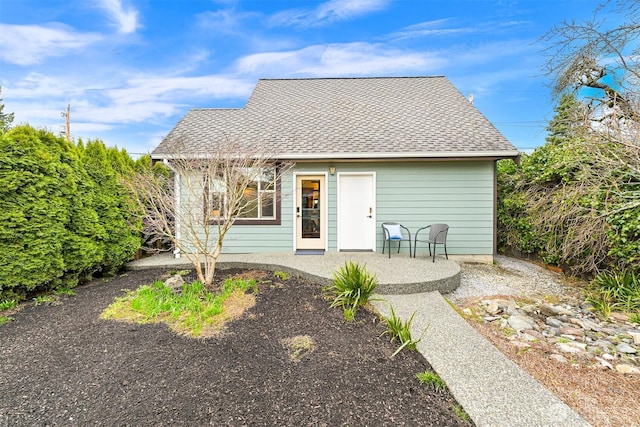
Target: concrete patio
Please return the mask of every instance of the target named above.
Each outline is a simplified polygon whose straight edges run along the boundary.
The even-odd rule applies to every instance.
[[[271,271],[282,270],[318,281],[324,285],[330,284],[334,272],[348,260],[366,265],[368,271],[377,275],[379,282],[377,291],[382,294],[409,294],[436,291],[447,293],[456,289],[460,283],[460,267],[456,262],[437,256],[434,263],[427,255],[411,258],[405,254],[392,253],[390,258],[385,254],[370,252],[327,252],[323,255],[296,255],[292,253],[228,254],[219,255],[217,269],[234,268],[258,268]],[[157,267],[188,268],[192,265],[186,257],[176,258],[171,254],[165,253],[134,261],[126,266],[130,269],[140,269]]]

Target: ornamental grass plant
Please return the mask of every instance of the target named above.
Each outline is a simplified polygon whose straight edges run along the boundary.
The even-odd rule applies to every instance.
[[[355,314],[359,307],[367,303],[375,291],[378,281],[376,275],[369,273],[366,269],[366,265],[361,265],[352,261],[348,261],[333,274],[334,277],[332,285],[325,288],[325,291],[333,300],[330,307],[342,307],[346,321],[351,321],[355,318]]]

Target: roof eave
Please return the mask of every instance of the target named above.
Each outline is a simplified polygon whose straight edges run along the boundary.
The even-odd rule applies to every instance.
[[[421,159],[482,158],[500,159],[505,158],[517,158],[521,155],[518,150],[499,150],[497,151],[467,152],[460,151],[458,152],[449,151],[443,152],[405,152],[383,153],[327,153],[317,154],[311,153],[307,154],[295,153],[291,153],[275,154],[269,157],[282,160],[316,160],[320,161],[327,160],[372,160],[395,159]],[[177,156],[170,154],[155,154],[151,153],[151,159],[162,159],[185,158],[185,156]],[[195,158],[203,158],[203,155],[193,154],[188,157]]]

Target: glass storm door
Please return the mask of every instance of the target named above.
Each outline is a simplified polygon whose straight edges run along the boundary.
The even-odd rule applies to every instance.
[[[324,176],[297,176],[296,183],[296,249],[325,249],[326,223],[325,219],[326,205],[325,197],[326,193]]]

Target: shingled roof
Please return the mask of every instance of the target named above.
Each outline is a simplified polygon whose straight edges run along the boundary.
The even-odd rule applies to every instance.
[[[260,79],[245,107],[238,109],[193,109],[181,120],[152,153],[153,158],[169,158],[176,155],[180,146],[180,156],[195,156],[206,151],[207,145],[229,138],[254,146],[268,147],[274,158],[285,159],[348,159],[462,157],[517,157],[517,149],[443,76],[429,77],[339,78],[297,79]]]

